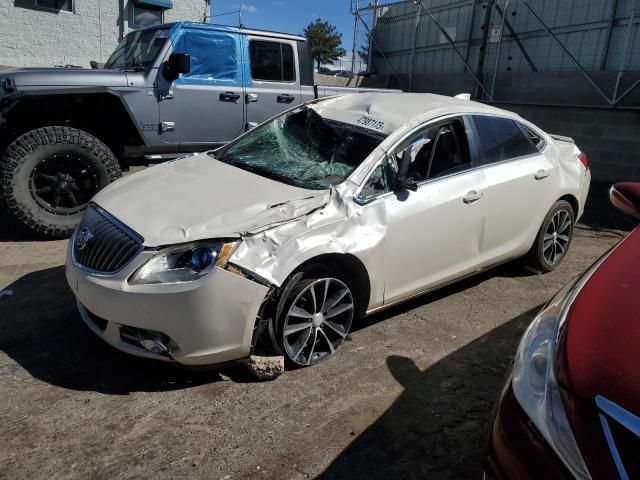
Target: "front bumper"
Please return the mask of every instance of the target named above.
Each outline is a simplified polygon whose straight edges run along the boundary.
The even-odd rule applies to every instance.
[[[488,445],[483,480],[527,479],[569,480],[573,477],[530,420],[514,396],[511,383],[513,378],[509,375],[508,381],[504,387],[490,423]]]
[[[171,360],[186,365],[205,365],[226,362],[250,355],[253,332],[260,307],[270,288],[223,269],[216,268],[209,274],[193,282],[150,285],[130,285],[126,280],[153,254],[144,250],[119,272],[109,275],[99,274],[75,265],[69,250],[67,257],[66,278],[77,299],[81,316],[90,329],[105,341],[119,350],[138,356],[163,360]],[[149,333],[168,347],[168,352],[158,354],[132,339],[136,337],[142,338]]]

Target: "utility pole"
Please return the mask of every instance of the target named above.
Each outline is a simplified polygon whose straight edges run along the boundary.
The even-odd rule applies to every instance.
[[[358,7],[358,0],[351,0],[351,12],[354,16],[354,27],[353,36],[352,55],[351,68],[351,72],[355,74],[355,64],[357,51],[358,19],[359,12]]]

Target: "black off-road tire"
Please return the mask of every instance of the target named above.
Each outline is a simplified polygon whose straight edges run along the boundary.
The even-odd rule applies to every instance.
[[[544,273],[552,271],[559,265],[566,255],[568,251],[573,238],[573,233],[575,221],[575,213],[570,203],[564,200],[558,200],[551,208],[545,217],[539,230],[535,241],[528,255],[528,262],[531,267]],[[559,212],[565,212],[569,223],[567,232],[568,240],[564,246],[564,251],[555,262],[550,262],[545,256],[545,235],[547,235],[552,221],[561,213]],[[557,240],[553,239],[554,243]]]
[[[35,129],[24,134],[11,143],[4,152],[0,161],[0,203],[4,203],[6,209],[21,223],[33,231],[49,237],[65,238],[70,235],[82,216],[82,211],[67,215],[59,215],[48,211],[37,203],[29,188],[30,175],[36,166],[49,155],[67,152],[82,156],[96,174],[97,189],[102,189],[123,174],[116,158],[110,149],[96,137],[79,129],[61,126],[52,126]]]

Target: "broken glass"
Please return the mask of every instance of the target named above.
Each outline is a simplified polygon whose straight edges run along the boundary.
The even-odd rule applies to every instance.
[[[311,108],[304,107],[287,113],[259,127],[244,138],[216,152],[217,159],[264,176],[303,188],[312,189],[325,189],[343,182],[375,148],[384,139],[384,135],[367,131],[363,128],[324,118]]]

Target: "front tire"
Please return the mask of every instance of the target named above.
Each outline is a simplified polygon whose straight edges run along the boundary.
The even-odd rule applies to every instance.
[[[279,299],[275,322],[275,335],[279,350],[284,354],[287,363],[299,366],[309,366],[324,360],[332,355],[348,336],[356,310],[353,293],[346,280],[321,268],[312,268],[293,277]]]
[[[29,131],[18,138],[7,147],[0,161],[0,181],[2,188],[0,192],[7,209],[17,220],[33,231],[52,237],[68,237],[80,219],[84,209],[94,194],[122,175],[118,162],[111,150],[95,136],[78,129],[60,126],[52,126]]]
[[[571,244],[575,219],[575,215],[572,207],[566,200],[560,200],[555,203],[547,214],[541,226],[533,246],[529,255],[530,261],[533,267],[543,272],[549,272],[555,269],[565,256]]]

